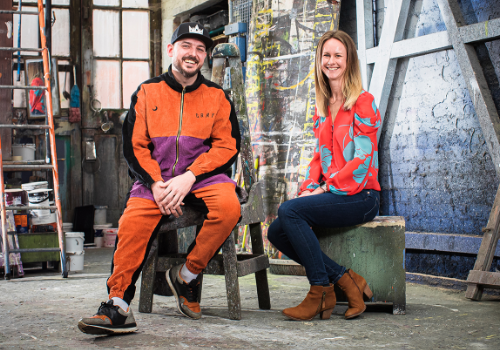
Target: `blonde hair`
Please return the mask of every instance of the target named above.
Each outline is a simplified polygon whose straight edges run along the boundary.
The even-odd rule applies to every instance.
[[[321,38],[316,49],[315,68],[315,80],[316,106],[318,111],[321,116],[328,116],[328,110],[329,100],[332,94],[328,79],[322,71],[322,53],[325,42],[331,39],[335,39],[339,41],[343,44],[347,51],[346,68],[343,77],[342,88],[342,92],[344,99],[344,110],[348,110],[352,108],[356,102],[363,89],[361,76],[356,48],[352,38],[345,32],[339,30],[335,31],[327,31]]]

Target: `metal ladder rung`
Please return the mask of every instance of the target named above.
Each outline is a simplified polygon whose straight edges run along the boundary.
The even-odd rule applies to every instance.
[[[40,52],[44,50],[41,48],[24,48],[6,47],[0,47],[0,51],[16,51],[14,52],[21,51],[27,51]]]
[[[32,164],[23,164],[25,165],[18,164],[15,164],[11,165],[4,165],[2,169],[11,171],[18,170],[16,171],[28,170],[49,170],[53,169],[53,165],[49,164],[40,165]]]
[[[6,128],[25,129],[50,129],[50,126],[48,125],[35,125],[25,124],[21,125],[7,124],[0,124],[0,128]]]
[[[28,161],[5,161],[3,162],[4,166],[7,165],[44,165],[48,164],[44,161],[46,160],[30,160]]]
[[[35,90],[47,90],[47,87],[43,86],[24,86],[18,85],[20,86],[12,85],[0,85],[0,89],[16,89]]]
[[[60,248],[27,248],[25,249],[9,249],[9,253],[21,253],[40,252],[60,252]]]
[[[57,209],[57,206],[53,205],[55,206],[5,206],[6,210],[34,210],[53,209]]]
[[[23,11],[5,10],[0,10],[0,14],[20,14],[35,15],[39,15],[39,12],[27,11]]]

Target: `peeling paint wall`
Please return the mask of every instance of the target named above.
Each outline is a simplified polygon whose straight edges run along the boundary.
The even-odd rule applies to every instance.
[[[259,180],[265,183],[265,209],[268,216],[263,230],[265,236],[268,225],[276,218],[278,206],[284,201],[296,196],[299,184],[303,181],[306,169],[312,157],[314,138],[312,130],[312,120],[315,104],[314,77],[313,71],[316,46],[322,34],[329,29],[338,28],[338,18],[339,4],[332,5],[324,0],[313,1],[295,0],[274,1],[266,0],[258,0],[254,2],[253,19],[250,27],[248,40],[249,44],[247,64],[246,89],[247,104],[254,156],[259,157]],[[266,240],[265,248],[270,249],[269,244]]]
[[[499,182],[486,146],[480,126],[456,57],[453,49],[400,61],[399,69],[407,68],[405,79],[396,79],[386,117],[385,129],[380,144],[380,159],[381,169],[379,177],[383,189],[381,211],[382,215],[400,215],[405,217],[407,231],[439,232],[446,233],[480,234],[487,221]],[[424,0],[415,6],[411,15],[416,22],[416,37],[446,29],[435,0]],[[499,17],[500,5],[489,2],[490,6],[478,6],[477,11],[484,17]],[[490,55],[499,70],[498,43],[492,43]]]

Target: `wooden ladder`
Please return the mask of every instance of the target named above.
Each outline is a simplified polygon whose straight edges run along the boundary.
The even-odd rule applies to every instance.
[[[500,288],[500,272],[489,272],[495,253],[496,248],[500,237],[500,187],[499,185],[487,225],[483,230],[484,234],[475,264],[474,269],[470,271],[467,281],[468,285],[465,297],[473,300],[479,300],[481,299],[484,288]]]
[[[4,262],[5,279],[10,279],[10,272],[9,253],[16,253],[43,252],[60,252],[62,276],[65,278],[69,275],[66,266],[66,257],[64,243],[64,235],[62,229],[62,210],[59,191],[58,169],[54,127],[51,84],[50,79],[50,66],[49,51],[46,40],[44,23],[45,23],[43,0],[38,0],[38,11],[22,11],[21,6],[21,1],[19,1],[19,7],[17,11],[1,10],[0,14],[38,15],[39,17],[41,48],[25,48],[1,47],[0,50],[15,52],[22,51],[41,52],[43,59],[43,66],[45,86],[26,86],[0,85],[0,89],[44,90],[46,94],[46,98],[47,116],[45,125],[24,125],[0,124],[0,128],[37,129],[47,130],[50,143],[50,154],[45,155],[46,160],[2,162],[1,137],[0,138],[0,203],[2,235],[2,242]],[[8,235],[16,232],[7,232],[6,219],[6,210],[33,210],[35,209],[55,209],[56,211],[59,247],[53,248],[13,249],[9,249],[9,244]],[[5,199],[4,176],[4,171],[23,171],[25,170],[52,170],[54,189],[55,205],[43,206],[6,206]]]

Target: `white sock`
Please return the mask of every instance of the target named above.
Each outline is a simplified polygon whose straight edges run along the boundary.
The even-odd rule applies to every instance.
[[[180,275],[183,280],[187,283],[189,283],[193,280],[197,278],[198,274],[195,274],[188,270],[188,269],[186,266],[186,264],[184,264],[180,271]]]
[[[115,306],[119,306],[120,307],[126,312],[128,312],[129,305],[122,299],[117,297],[112,297],[113,303]]]

